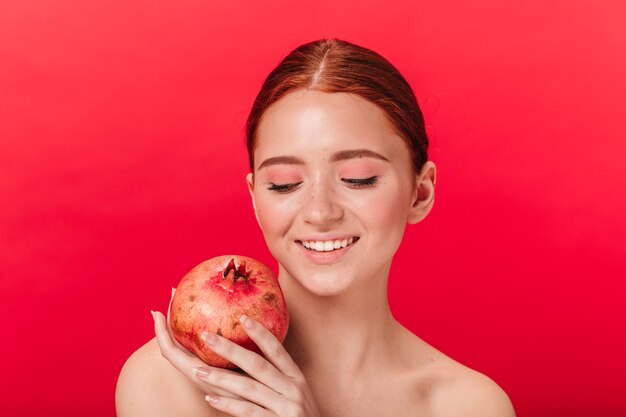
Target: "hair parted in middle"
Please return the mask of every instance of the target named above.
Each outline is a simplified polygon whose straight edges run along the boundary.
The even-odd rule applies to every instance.
[[[249,157],[250,170],[254,173],[254,152],[256,137],[256,131],[263,114],[271,105],[290,92],[301,89],[316,90],[330,93],[343,92],[357,95],[381,108],[389,121],[407,144],[410,150],[413,169],[416,174],[420,172],[423,164],[428,160],[428,139],[425,129],[423,116],[411,86],[395,67],[386,59],[374,51],[347,41],[333,38],[317,40],[303,44],[290,52],[266,78],[254,102],[246,123],[246,141]]]

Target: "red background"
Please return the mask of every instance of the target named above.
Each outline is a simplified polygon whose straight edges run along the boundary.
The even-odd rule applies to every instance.
[[[437,197],[433,213],[423,222],[408,229],[392,270],[389,298],[393,312],[404,325],[448,355],[492,377],[509,393],[519,416],[625,416],[624,390],[626,237],[625,165],[626,55],[626,7],[622,1],[448,1],[427,2],[331,1],[270,2],[190,1],[19,1],[0,2],[0,312],[2,321],[0,409],[3,415],[113,415],[115,380],[126,358],[153,335],[150,309],[166,310],[170,289],[194,265],[217,254],[238,253],[257,257],[275,267],[254,219],[244,180],[247,162],[243,136],[245,118],[266,74],[295,46],[322,37],[338,37],[372,48],[394,63],[414,87],[425,114],[432,142],[430,155],[438,167]]]

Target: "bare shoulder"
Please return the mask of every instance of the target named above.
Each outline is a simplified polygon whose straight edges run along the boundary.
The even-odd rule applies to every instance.
[[[460,363],[437,349],[398,323],[399,332],[394,344],[403,359],[403,368],[410,370],[405,374],[409,379],[402,379],[402,383],[394,388],[398,391],[403,385],[409,388],[404,396],[412,399],[401,415],[414,415],[417,411],[424,415],[435,417],[515,417],[514,409],[508,396],[502,388],[489,377]]]
[[[471,369],[447,357],[439,371],[440,379],[437,389],[433,390],[430,402],[435,415],[447,416],[480,417],[515,417],[515,411],[508,395],[497,383],[487,376],[477,371]]]
[[[133,353],[125,363],[118,378],[115,396],[116,409],[118,417],[149,416],[215,416],[215,409],[211,408],[203,399],[203,393],[197,388],[183,375],[162,356],[155,337]]]

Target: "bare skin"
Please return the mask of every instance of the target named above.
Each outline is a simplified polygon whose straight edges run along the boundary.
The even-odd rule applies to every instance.
[[[351,94],[300,90],[289,94],[267,109],[259,126],[255,151],[255,170],[246,177],[256,217],[268,247],[279,264],[279,279],[289,308],[291,329],[275,357],[267,354],[275,382],[297,380],[298,392],[277,387],[263,398],[271,398],[276,410],[254,408],[259,415],[323,417],[380,416],[453,416],[510,417],[515,415],[507,395],[491,379],[456,362],[417,337],[394,319],[387,304],[387,284],[392,258],[400,244],[406,225],[421,222],[433,208],[436,166],[429,160],[418,174],[413,173],[407,147],[377,106]],[[225,383],[199,381],[191,369],[193,360],[171,342],[162,315],[156,315],[157,340],[151,340],[130,357],[120,375],[116,395],[118,416],[153,415],[246,415],[222,413],[223,408],[205,402],[204,395],[211,392],[243,403],[248,391]],[[334,240],[353,236],[354,243],[337,259],[324,259],[325,254],[303,247],[311,240]],[[248,372],[256,358],[248,358],[233,346],[232,353],[253,380],[262,380],[267,376]],[[271,347],[274,341],[257,327],[255,338]],[[238,378],[234,384],[253,382]],[[227,349],[229,341],[223,341],[220,349]]]

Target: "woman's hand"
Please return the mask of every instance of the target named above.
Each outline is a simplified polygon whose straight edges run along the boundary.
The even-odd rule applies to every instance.
[[[261,324],[250,318],[242,317],[242,327],[261,350],[267,359],[216,334],[203,333],[202,338],[211,349],[243,370],[247,375],[228,370],[207,365],[196,356],[176,342],[172,337],[163,314],[154,312],[155,329],[157,340],[163,356],[207,394],[205,398],[214,408],[234,416],[247,417],[255,416],[306,417],[321,417],[312,394],[303,374],[278,339]]]
[[[206,385],[201,381],[195,377],[194,368],[199,367],[206,366],[205,362],[183,346],[173,337],[169,326],[171,305],[176,289],[172,288],[170,303],[167,309],[167,322],[162,313],[156,312],[152,312],[155,323],[155,331],[158,344],[163,357],[164,357],[176,368],[199,388],[209,394],[214,394],[230,396],[234,398],[241,398],[231,393],[215,387],[206,390]],[[233,371],[224,369],[224,372],[230,372],[236,375],[240,375]]]

